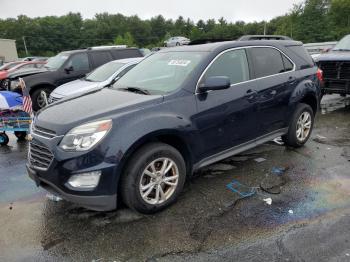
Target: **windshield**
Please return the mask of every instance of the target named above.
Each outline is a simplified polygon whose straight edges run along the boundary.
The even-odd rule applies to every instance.
[[[347,36],[340,40],[336,46],[335,46],[333,50],[338,51],[336,50],[340,51],[344,50],[346,51],[350,51],[350,35],[347,35]]]
[[[58,55],[48,59],[48,61],[46,65],[45,66],[46,68],[53,69],[55,70],[60,68],[68,58],[69,56],[65,54],[58,54]]]
[[[93,82],[101,82],[105,81],[110,77],[118,70],[124,66],[126,64],[114,62],[110,62],[108,63],[103,65],[99,67],[89,74],[85,79],[85,80]]]
[[[167,52],[165,53],[157,53],[145,59],[127,74],[114,84],[113,88],[117,89],[134,88],[145,90],[152,94],[153,93],[166,93],[171,92],[179,88],[206,54],[202,52]]]

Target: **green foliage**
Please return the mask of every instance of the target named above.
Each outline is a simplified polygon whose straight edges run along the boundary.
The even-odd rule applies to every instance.
[[[83,19],[80,13],[69,13],[63,16],[52,16],[32,18],[22,15],[16,18],[0,19],[0,38],[16,39],[18,51],[21,56],[25,55],[24,43],[23,38],[24,36],[30,55],[52,55],[61,51],[101,45],[114,44],[143,47],[163,46],[165,40],[172,36],[186,36],[192,40],[208,38],[236,39],[245,34],[263,34],[265,25],[268,34],[276,34],[287,35],[304,42],[315,42],[333,40],[338,40],[343,36],[350,33],[350,0],[305,0],[302,4],[296,5],[286,14],[275,18],[267,22],[263,21],[247,23],[241,21],[229,22],[223,17],[218,20],[210,19],[206,21],[200,20],[196,23],[181,16],[174,20],[168,20],[161,15],[156,16],[147,20],[142,20],[137,16],[126,16],[119,14],[100,13],[91,19]]]
[[[124,35],[124,36],[119,35],[115,38],[114,43],[116,45],[127,45],[129,47],[134,47],[135,45],[135,41],[131,33],[127,32]]]

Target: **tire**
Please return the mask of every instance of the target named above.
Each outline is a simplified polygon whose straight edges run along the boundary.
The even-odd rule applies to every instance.
[[[309,105],[303,103],[299,103],[294,113],[290,123],[288,133],[282,137],[283,140],[286,146],[297,148],[301,147],[307,142],[311,135],[313,129],[314,123],[314,113],[312,109]],[[305,126],[301,126],[302,123]]]
[[[5,146],[7,145],[9,141],[9,137],[4,133],[0,133],[0,144],[1,146]]]
[[[47,87],[42,87],[44,88],[39,88],[34,91],[31,96],[33,106],[33,110],[36,111],[37,111],[45,107],[41,93],[43,90],[46,94],[48,100],[50,94],[52,91],[51,89]]]
[[[125,171],[121,179],[121,188],[120,188],[123,201],[128,207],[141,213],[148,214],[155,213],[164,209],[172,204],[177,200],[178,196],[182,190],[186,179],[186,167],[185,162],[181,154],[174,148],[167,144],[155,142],[153,143],[147,144],[135,152],[132,156],[126,167]],[[162,175],[161,167],[165,167],[169,168],[171,162],[172,166],[169,171]],[[154,163],[155,171],[158,171],[156,176],[156,172],[147,172],[152,171],[151,164]],[[147,186],[148,184],[149,187],[142,190],[140,186]],[[168,163],[164,166],[164,159],[168,159]],[[161,179],[169,179],[166,183]],[[150,173],[154,178],[147,174],[145,172]],[[163,200],[162,197],[160,192],[163,192]],[[157,192],[159,197],[157,203]],[[148,192],[148,195],[143,197],[142,192],[145,196]],[[170,183],[174,185],[168,185],[167,183]],[[178,175],[177,180],[176,179],[176,174]],[[159,187],[163,188],[160,191]],[[173,177],[173,179],[168,178]]]
[[[24,141],[27,135],[27,132],[23,131],[15,131],[14,134],[16,136],[19,142],[20,141]]]
[[[178,42],[177,41],[176,46],[180,46],[180,43]]]

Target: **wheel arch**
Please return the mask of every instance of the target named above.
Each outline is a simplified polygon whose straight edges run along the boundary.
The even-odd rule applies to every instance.
[[[45,82],[47,83],[43,83],[37,84],[34,86],[30,88],[29,94],[32,95],[33,93],[34,92],[39,89],[42,88],[49,88],[53,90],[57,87],[51,83]]]
[[[309,105],[312,109],[315,116],[318,110],[318,102],[314,94],[310,93],[308,93],[299,100],[300,103],[303,103]]]
[[[132,155],[143,146],[149,143],[156,142],[161,142],[169,145],[173,147],[178,150],[183,157],[186,165],[186,176],[187,178],[192,175],[192,171],[193,161],[191,151],[186,140],[183,135],[176,131],[164,130],[148,134],[142,137],[132,144],[129,148],[124,154],[118,165],[118,173],[120,174],[118,177],[118,195],[120,191],[120,184],[119,182],[122,175]]]

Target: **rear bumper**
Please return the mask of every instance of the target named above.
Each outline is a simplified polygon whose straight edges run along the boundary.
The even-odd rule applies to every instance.
[[[117,209],[117,194],[111,195],[85,196],[81,195],[74,195],[63,191],[59,188],[49,181],[43,178],[33,169],[27,164],[26,166],[27,172],[30,178],[35,181],[36,185],[41,187],[50,192],[61,197],[63,199],[89,209],[97,211],[109,211]]]

